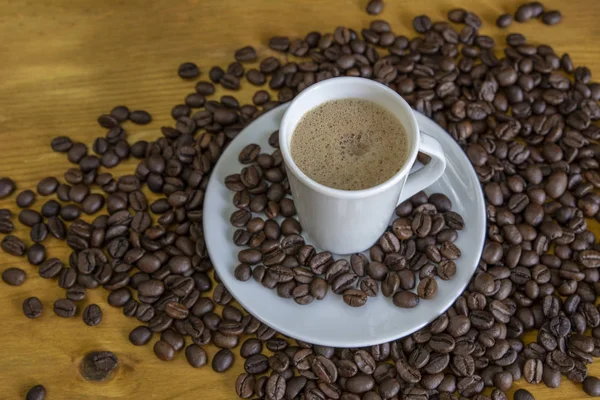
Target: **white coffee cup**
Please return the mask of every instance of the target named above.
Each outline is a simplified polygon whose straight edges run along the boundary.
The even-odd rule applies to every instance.
[[[354,77],[340,77],[326,80],[311,86],[296,97],[284,115],[279,132],[279,142],[299,219],[304,231],[308,233],[320,248],[339,254],[348,254],[362,251],[373,245],[386,229],[397,204],[431,185],[443,174],[447,162],[440,143],[430,136],[420,132],[415,115],[407,102],[393,90],[372,80]],[[392,178],[376,186],[362,190],[343,190],[327,187],[311,179],[295,164],[290,151],[291,138],[298,123],[307,112],[325,102],[349,98],[355,98],[372,101],[393,113],[403,126],[407,136],[409,150],[407,160],[403,166]],[[416,172],[409,174],[419,151],[431,156],[430,162]]]

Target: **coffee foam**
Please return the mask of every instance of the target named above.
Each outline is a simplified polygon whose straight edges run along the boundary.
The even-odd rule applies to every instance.
[[[291,142],[291,156],[298,167],[309,177],[319,183],[332,188],[347,190],[358,190],[370,188],[386,181],[399,171],[407,159],[408,142],[405,130],[398,119],[389,111],[375,103],[360,99],[343,99],[323,103],[306,113],[295,128]]]

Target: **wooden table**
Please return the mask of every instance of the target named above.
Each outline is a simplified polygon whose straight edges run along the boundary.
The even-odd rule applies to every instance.
[[[200,65],[204,79],[212,65],[225,66],[232,61],[234,50],[248,44],[255,45],[260,57],[271,53],[265,44],[272,35],[303,36],[311,30],[331,31],[340,24],[361,30],[372,18],[364,12],[366,0],[245,0],[160,0],[92,1],[42,0],[3,1],[0,8],[0,176],[10,176],[18,182],[19,189],[33,188],[43,176],[61,176],[69,165],[64,156],[49,151],[51,137],[64,134],[91,145],[93,138],[105,132],[96,123],[96,117],[119,103],[150,111],[155,119],[151,125],[127,127],[132,140],[157,138],[160,126],[172,123],[168,111],[193,89],[193,84],[176,77],[177,66],[184,61],[193,61]],[[234,383],[243,366],[239,358],[233,369],[222,375],[214,373],[209,366],[197,370],[190,367],[181,353],[168,365],[154,357],[152,346],[134,347],[127,340],[128,333],[137,323],[106,303],[106,290],[91,290],[85,303],[96,302],[104,309],[104,320],[94,328],[82,324],[81,317],[65,320],[53,315],[51,303],[65,292],[54,283],[40,278],[34,268],[22,260],[2,253],[0,257],[0,271],[15,265],[25,269],[29,277],[22,287],[0,286],[0,399],[23,398],[30,386],[40,383],[48,388],[48,399],[201,399],[222,400],[235,398]],[[547,27],[536,21],[520,25],[514,24],[509,31],[520,31],[533,41],[552,44],[559,55],[568,50],[576,65],[588,65],[597,78],[600,73],[600,54],[597,50],[600,37],[600,2],[593,0],[546,0],[547,7],[562,9],[564,20],[559,26]],[[380,17],[389,21],[396,33],[413,34],[411,23],[414,16],[427,13],[435,19],[444,18],[450,7],[460,6],[478,13],[485,21],[484,32],[503,42],[503,33],[494,26],[495,17],[505,12],[514,12],[520,1],[474,0],[457,1],[429,0],[425,1],[387,0],[386,9]],[[119,356],[120,367],[114,379],[103,384],[83,381],[76,368],[84,353],[93,350],[111,350]],[[539,399],[582,399],[587,397],[579,386],[564,379],[561,388],[554,390],[519,382],[513,387],[527,387]],[[45,305],[44,316],[30,321],[21,312],[22,300],[33,295],[39,296]],[[49,255],[65,259],[68,253],[64,243],[48,240]],[[246,83],[237,98],[248,103],[254,90]],[[0,207],[16,210],[13,196],[0,202]],[[116,173],[133,171],[134,160],[118,167]],[[591,374],[600,375],[600,363],[589,368]],[[19,227],[18,234],[28,238],[28,231]],[[210,357],[216,351],[208,347]]]

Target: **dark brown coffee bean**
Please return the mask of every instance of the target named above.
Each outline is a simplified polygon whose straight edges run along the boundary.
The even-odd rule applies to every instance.
[[[69,318],[74,316],[77,311],[77,307],[71,300],[67,299],[59,299],[54,302],[54,310],[55,314],[61,317],[65,318]]]
[[[226,349],[220,349],[214,356],[212,362],[212,367],[215,372],[221,373],[226,371],[231,368],[234,358],[233,354],[230,350]]]
[[[147,112],[142,110],[136,110],[131,112],[129,116],[129,120],[136,124],[144,125],[150,123],[152,119],[151,115]]]
[[[65,136],[59,136],[54,138],[53,138],[51,142],[51,147],[53,151],[58,152],[66,152],[70,149],[73,144],[70,138]]]
[[[31,387],[27,393],[26,398],[26,400],[44,400],[46,397],[46,390],[44,386],[42,385],[38,385]]]
[[[557,24],[561,21],[562,17],[560,11],[556,10],[551,10],[553,11],[548,11],[543,13],[542,16],[542,22],[547,25],[553,25]]]
[[[417,306],[419,302],[419,297],[411,292],[405,291],[401,291],[394,294],[393,299],[394,305],[401,308],[413,308]]]
[[[21,208],[27,208],[31,206],[35,201],[35,194],[33,191],[29,190],[24,190],[17,196],[16,201],[17,206]]]
[[[86,325],[91,326],[96,326],[101,322],[102,318],[102,311],[98,305],[94,304],[90,304],[84,309],[83,314],[83,320]]]
[[[271,49],[278,51],[284,52],[288,50],[290,44],[290,40],[286,37],[271,37],[268,44]]]
[[[191,62],[185,62],[180,65],[178,69],[178,74],[181,78],[186,79],[193,79],[199,76],[200,72],[199,69],[196,64],[195,64]]]
[[[43,309],[42,303],[40,301],[37,297],[30,297],[25,299],[23,303],[22,308],[24,314],[27,318],[34,319],[39,317],[42,315]]]
[[[0,243],[0,246],[5,252],[14,256],[23,256],[25,253],[26,247],[23,241],[19,238],[13,235],[6,235]]]
[[[7,284],[13,286],[19,286],[23,284],[26,278],[25,271],[19,268],[8,268],[2,272],[2,280]]]
[[[496,25],[501,28],[505,28],[512,24],[513,20],[513,16],[507,13],[499,16],[496,21]]]
[[[515,391],[514,396],[514,400],[535,400],[534,396],[528,391],[525,389],[519,389]]]
[[[413,26],[416,31],[420,33],[425,33],[431,29],[432,25],[432,23],[429,17],[424,15],[423,15],[416,17],[413,21]]]

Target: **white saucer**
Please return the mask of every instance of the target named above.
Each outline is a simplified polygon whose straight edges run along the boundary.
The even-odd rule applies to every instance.
[[[427,193],[442,192],[451,199],[453,210],[461,214],[465,222],[465,229],[461,231],[455,244],[461,249],[462,255],[456,262],[457,272],[451,281],[438,280],[439,290],[435,299],[422,301],[414,309],[400,309],[393,305],[392,301],[381,294],[374,298],[369,298],[365,306],[357,308],[348,307],[343,301],[342,297],[329,291],[325,299],[306,305],[298,305],[293,300],[278,297],[275,290],[270,290],[251,279],[245,283],[234,278],[234,269],[238,265],[237,254],[241,248],[234,244],[232,238],[235,228],[229,223],[229,217],[236,209],[232,203],[233,193],[224,184],[225,177],[234,173],[239,173],[242,167],[238,160],[239,153],[249,143],[259,143],[261,151],[270,153],[274,150],[268,143],[268,138],[272,132],[278,129],[287,105],[282,105],[258,118],[243,130],[230,144],[223,153],[214,169],[205,195],[203,221],[206,244],[213,264],[223,283],[239,303],[249,312],[261,321],[279,332],[296,339],[315,344],[338,347],[362,347],[391,341],[410,334],[429,323],[446,310],[465,289],[478,264],[484,242],[486,221],[484,200],[477,176],[465,154],[448,133],[428,118],[418,113],[416,115],[420,129],[440,141],[446,152],[447,168],[441,179],[428,189]],[[310,244],[310,237],[305,240]]]

